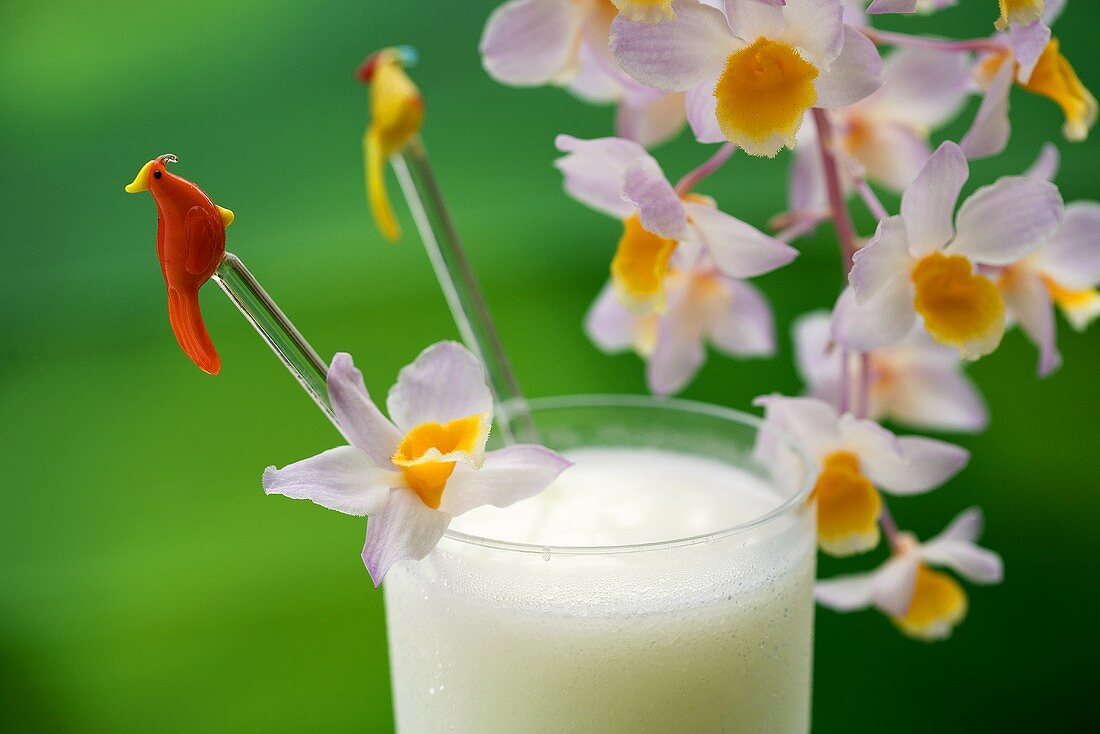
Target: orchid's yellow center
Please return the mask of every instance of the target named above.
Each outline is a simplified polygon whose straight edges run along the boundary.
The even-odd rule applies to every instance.
[[[914,592],[910,606],[906,615],[892,618],[898,627],[905,633],[916,638],[930,641],[948,637],[953,627],[962,621],[966,614],[968,605],[965,592],[955,579],[944,573],[933,570],[922,564],[918,570]]]
[[[1100,293],[1094,288],[1079,290],[1073,290],[1065,288],[1048,276],[1044,276],[1044,281],[1052,300],[1063,312],[1067,319],[1076,330],[1082,331],[1093,321],[1100,316]]]
[[[725,136],[751,154],[773,156],[785,145],[793,147],[795,135],[800,127],[804,113],[817,102],[815,82],[819,72],[816,66],[804,59],[793,46],[760,37],[753,43],[730,56],[714,90],[717,101],[716,112],[718,123]]]
[[[647,310],[659,304],[664,280],[668,270],[669,259],[677,244],[674,240],[664,238],[643,228],[636,214],[623,221],[624,231],[611,265],[613,281],[621,297],[630,305]]]
[[[1097,120],[1098,106],[1096,98],[1086,89],[1065,57],[1060,52],[1058,39],[1051,39],[1040,58],[1028,82],[1022,85],[1025,90],[1050,99],[1060,106],[1065,116],[1064,135],[1069,140],[1077,142],[1084,140]]]
[[[1040,19],[1044,11],[1045,0],[999,0],[1000,16],[995,22],[995,27],[1002,31],[1007,29],[1010,25],[1019,26],[1026,26]]]
[[[878,520],[881,513],[881,497],[870,481],[861,473],[859,459],[855,454],[845,451],[837,451],[825,457],[822,470],[815,485],[814,492],[818,505],[818,535],[821,548],[831,554],[840,556],[870,550],[878,544],[879,538]]]
[[[1014,69],[1017,65],[1014,58],[1009,50],[1007,49],[992,52],[985,56],[977,65],[974,72],[974,76],[979,85],[984,89],[988,88],[991,83],[1003,64],[1007,62],[1013,64]]]
[[[966,359],[974,359],[994,351],[999,344],[1005,328],[1005,309],[1003,300],[995,284],[983,275],[975,273],[969,260],[963,256],[942,254],[937,252],[924,257],[916,265],[911,275],[915,288],[914,308],[923,317],[926,330],[938,342],[955,347]]]
[[[613,5],[625,16],[638,23],[652,24],[667,20],[674,20],[676,16],[672,6],[672,0],[612,0]]]
[[[432,422],[420,424],[407,433],[390,461],[400,467],[406,480],[427,506],[438,510],[446,483],[454,469],[455,460],[446,458],[456,453],[470,453],[476,449],[480,439],[484,420],[484,415],[472,415],[442,424]]]

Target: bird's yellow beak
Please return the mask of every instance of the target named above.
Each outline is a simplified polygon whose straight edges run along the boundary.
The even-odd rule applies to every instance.
[[[156,161],[156,158],[146,163],[139,171],[132,182],[124,187],[127,193],[140,193],[149,189],[148,179],[150,170]]]

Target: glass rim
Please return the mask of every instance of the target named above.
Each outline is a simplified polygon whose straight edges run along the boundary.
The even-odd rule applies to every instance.
[[[632,553],[679,548],[721,540],[759,528],[788,515],[806,503],[814,487],[812,472],[808,471],[797,492],[769,511],[748,521],[705,533],[659,541],[605,545],[551,545],[507,541],[460,532],[449,528],[444,533],[445,538],[464,544],[498,550],[530,554],[588,556]],[[754,429],[758,434],[765,426],[790,447],[809,469],[815,463],[809,453],[793,437],[757,416],[734,409],[699,401],[655,396],[619,394],[583,394],[547,397],[509,402],[497,407],[507,415],[514,412],[517,405],[524,405],[532,411],[576,408],[605,408],[610,407],[660,409],[708,416]]]

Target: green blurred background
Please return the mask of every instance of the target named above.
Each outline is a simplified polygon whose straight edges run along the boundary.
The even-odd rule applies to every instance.
[[[583,105],[558,89],[517,90],[496,85],[480,69],[476,41],[493,2],[26,2],[0,3],[0,176],[6,218],[0,296],[0,442],[6,479],[0,516],[0,729],[7,731],[388,731],[391,720],[382,601],[359,562],[363,521],[262,494],[262,467],[300,459],[338,443],[337,434],[215,287],[205,289],[204,313],[225,365],[219,378],[202,375],[179,351],[168,328],[163,288],[154,253],[155,210],[149,198],[124,196],[122,187],[148,158],[170,150],[181,157],[177,169],[238,215],[228,241],[323,354],[352,351],[376,396],[422,347],[456,334],[424,253],[413,235],[395,247],[380,240],[364,204],[360,147],[367,97],[352,72],[367,52],[387,44],[412,43],[423,55],[415,76],[427,97],[426,141],[522,382],[531,395],[645,391],[640,363],[632,356],[602,357],[579,330],[583,313],[604,280],[619,225],[566,199],[552,164],[554,134],[609,135],[611,110]],[[972,614],[950,642],[928,646],[902,638],[880,615],[819,613],[815,698],[816,731],[1085,731],[1097,726],[1096,528],[1100,523],[1097,474],[1097,334],[1077,335],[1061,324],[1065,368],[1045,382],[1035,380],[1035,350],[1017,333],[972,370],[989,400],[994,422],[986,435],[959,439],[975,453],[971,468],[937,494],[893,503],[900,521],[926,537],[970,503],[986,507],[989,528],[984,540],[1006,556],[1007,579],[1003,587],[972,589]],[[792,316],[831,303],[839,284],[835,244],[825,227],[793,266],[759,280],[776,305],[782,353],[771,363],[712,359],[685,396],[743,408],[760,392],[798,392],[787,334]],[[703,187],[727,208],[760,227],[783,206],[787,162],[738,158]],[[1014,135],[1007,155],[973,165],[972,187],[1028,166],[1045,138],[1060,138],[1061,115],[1052,103],[1014,91]],[[929,19],[890,18],[883,27],[964,37],[987,35],[996,12],[994,0],[965,0],[964,6]],[[1100,86],[1093,33],[1100,15],[1094,2],[1073,2],[1057,30],[1085,83]],[[1059,141],[1066,158],[1060,181],[1067,200],[1096,197],[1100,146]],[[657,152],[669,175],[678,176],[708,154],[685,136]],[[825,564],[825,573],[864,566],[878,559]],[[976,101],[946,134],[958,138]]]

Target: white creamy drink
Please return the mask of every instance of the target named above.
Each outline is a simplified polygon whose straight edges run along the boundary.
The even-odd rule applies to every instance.
[[[523,734],[531,731],[550,734],[803,733],[809,731],[815,544],[812,507],[802,505],[745,530],[718,532],[763,518],[786,500],[759,477],[716,460],[650,449],[594,448],[566,452],[575,463],[544,493],[505,509],[484,507],[454,520],[451,530],[498,541],[553,547],[544,552],[526,552],[510,547],[488,547],[448,536],[424,561],[398,563],[384,582],[397,729],[402,734]],[[690,544],[681,540],[712,533],[716,535]]]

